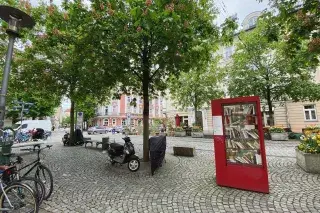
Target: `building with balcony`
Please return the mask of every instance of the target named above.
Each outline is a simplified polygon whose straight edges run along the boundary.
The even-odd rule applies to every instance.
[[[110,105],[102,106],[98,106],[96,110],[96,116],[93,120],[93,124],[99,126],[106,126],[110,127],[119,126],[129,126],[131,123],[131,126],[138,126],[142,125],[143,113],[143,102],[142,98],[137,96],[131,95],[122,95],[120,100],[111,100]],[[149,109],[149,115],[150,123],[152,123],[154,119],[164,118],[165,116],[163,113],[163,97],[161,97],[150,100]],[[136,98],[136,106],[131,105],[133,98]]]

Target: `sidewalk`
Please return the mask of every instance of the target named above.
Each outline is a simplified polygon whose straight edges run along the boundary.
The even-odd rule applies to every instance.
[[[113,166],[107,162],[107,155],[93,149],[80,147],[64,147],[58,142],[52,150],[47,151],[45,161],[54,174],[54,193],[50,201],[46,201],[42,206],[41,212],[143,212],[155,213],[160,212],[291,212],[320,212],[320,175],[306,173],[296,166],[294,148],[297,143],[292,141],[282,142],[266,142],[270,189],[269,195],[223,187],[218,187],[215,182],[215,170],[212,139],[167,138],[168,150],[164,166],[158,170],[154,176],[150,176],[150,171],[146,168],[134,173],[129,172],[126,166]],[[192,158],[177,157],[172,155],[172,145],[195,145],[197,155]],[[142,136],[132,136],[138,156],[142,156]],[[121,135],[115,136],[109,135],[111,139],[121,142]],[[101,138],[106,135],[95,136]]]

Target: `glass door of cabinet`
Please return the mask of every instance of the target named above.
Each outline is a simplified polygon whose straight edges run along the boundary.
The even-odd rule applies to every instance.
[[[258,129],[258,123],[257,116],[256,103],[240,103],[238,104],[231,104],[223,105],[223,117],[225,140],[226,162],[228,164],[243,164],[255,166],[262,166],[262,160],[260,152],[260,145]]]

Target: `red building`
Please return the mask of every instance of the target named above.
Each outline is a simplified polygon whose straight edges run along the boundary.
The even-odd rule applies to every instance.
[[[129,122],[131,123],[131,126],[135,126],[142,125],[143,113],[143,101],[141,97],[122,95],[120,100],[112,100],[110,105],[104,106],[99,106],[96,112],[96,116],[93,121],[94,125],[101,126],[107,126],[111,127],[118,126],[128,126]],[[158,97],[160,98],[150,100],[149,111],[150,115],[150,123],[153,119],[160,118],[164,118],[163,109],[163,97]],[[136,106],[129,105],[134,97],[136,100]]]

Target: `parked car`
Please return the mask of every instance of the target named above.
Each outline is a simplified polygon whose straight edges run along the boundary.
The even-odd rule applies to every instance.
[[[108,130],[104,127],[90,127],[87,131],[87,132],[89,135],[92,134],[103,134],[108,133]]]
[[[117,126],[116,125],[115,130],[117,133],[122,133],[123,127],[121,126]]]
[[[105,127],[105,128],[107,132],[111,132],[113,128],[111,127]]]

